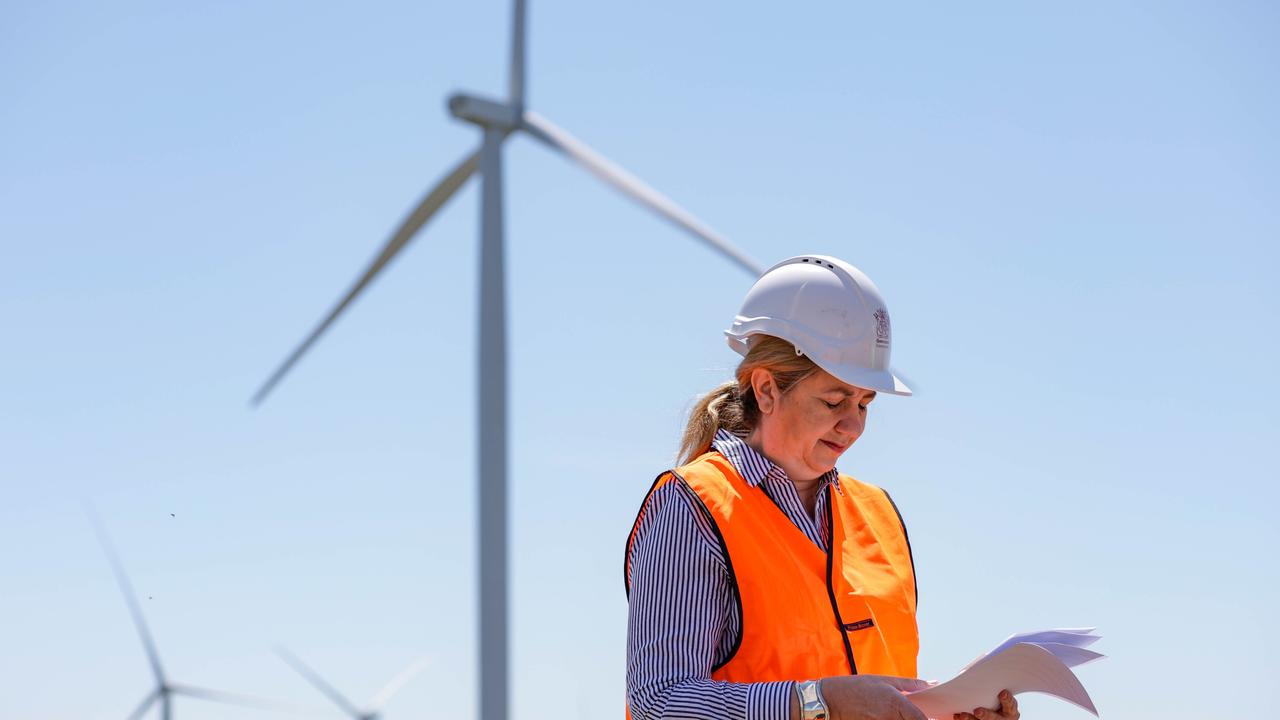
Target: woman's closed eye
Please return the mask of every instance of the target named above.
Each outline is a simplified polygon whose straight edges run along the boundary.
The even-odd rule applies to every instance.
[[[837,410],[845,406],[848,399],[837,402],[832,402],[823,400],[823,404],[830,410]],[[868,411],[869,402],[870,401],[858,404],[858,408],[863,411]]]

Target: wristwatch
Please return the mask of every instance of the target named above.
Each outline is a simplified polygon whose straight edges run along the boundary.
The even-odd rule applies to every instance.
[[[795,690],[799,700],[801,715],[801,720],[828,720],[828,710],[820,688],[820,681],[807,680],[795,683]]]

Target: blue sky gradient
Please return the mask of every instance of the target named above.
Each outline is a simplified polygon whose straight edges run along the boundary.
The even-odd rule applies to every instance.
[[[891,489],[910,527],[921,582],[922,675],[945,678],[1013,631],[1097,624],[1108,659],[1079,671],[1104,717],[1132,719],[1250,716],[1277,704],[1277,486],[1279,187],[1277,11],[1270,3],[1132,2],[920,4],[653,2],[626,6],[569,1],[530,4],[529,105],[672,197],[765,264],[808,251],[840,255],[876,280],[894,317],[894,364],[920,389],[916,398],[881,398],[841,470]],[[474,715],[474,455],[487,439],[474,431],[477,191],[469,184],[256,412],[248,396],[345,289],[424,190],[479,140],[476,131],[449,118],[443,100],[453,90],[504,93],[510,7],[488,3],[13,3],[0,7],[0,556],[0,718],[123,718],[152,686],[145,659],[81,505],[95,502],[128,565],[169,673],[184,682],[285,698],[326,710],[325,702],[270,651],[282,642],[360,701],[418,655],[434,663],[387,707],[387,718]],[[505,150],[511,359],[514,720],[621,713],[626,608],[621,579],[622,542],[650,480],[670,463],[693,397],[729,376],[736,358],[721,338],[751,280],[712,253],[525,137],[513,138]],[[1083,718],[1079,709],[1033,695],[1022,700],[1028,720]],[[179,699],[179,718],[272,717]]]

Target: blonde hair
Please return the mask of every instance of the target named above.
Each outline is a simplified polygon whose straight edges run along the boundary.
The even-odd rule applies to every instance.
[[[709,450],[716,432],[722,428],[736,435],[745,436],[753,430],[759,419],[759,409],[751,382],[752,372],[758,368],[769,370],[779,390],[783,394],[818,368],[807,356],[799,354],[791,343],[769,335],[758,335],[753,337],[748,353],[739,364],[735,372],[735,380],[721,384],[699,399],[690,412],[690,416],[682,436],[677,461],[678,465],[686,464]]]

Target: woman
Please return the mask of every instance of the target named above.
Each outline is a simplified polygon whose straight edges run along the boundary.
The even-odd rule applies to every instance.
[[[753,285],[727,335],[731,347],[743,356],[734,380],[720,386],[696,403],[682,440],[680,467],[660,475],[643,503],[627,542],[626,575],[629,603],[627,690],[632,719],[783,720],[925,718],[902,694],[928,686],[915,678],[918,646],[914,565],[906,530],[887,492],[837,472],[836,461],[862,434],[869,405],[879,393],[910,395],[910,390],[888,370],[891,325],[877,287],[852,265],[828,256],[800,256],[773,266]],[[957,714],[964,720],[1018,719],[1015,698],[1003,691],[997,709]]]

